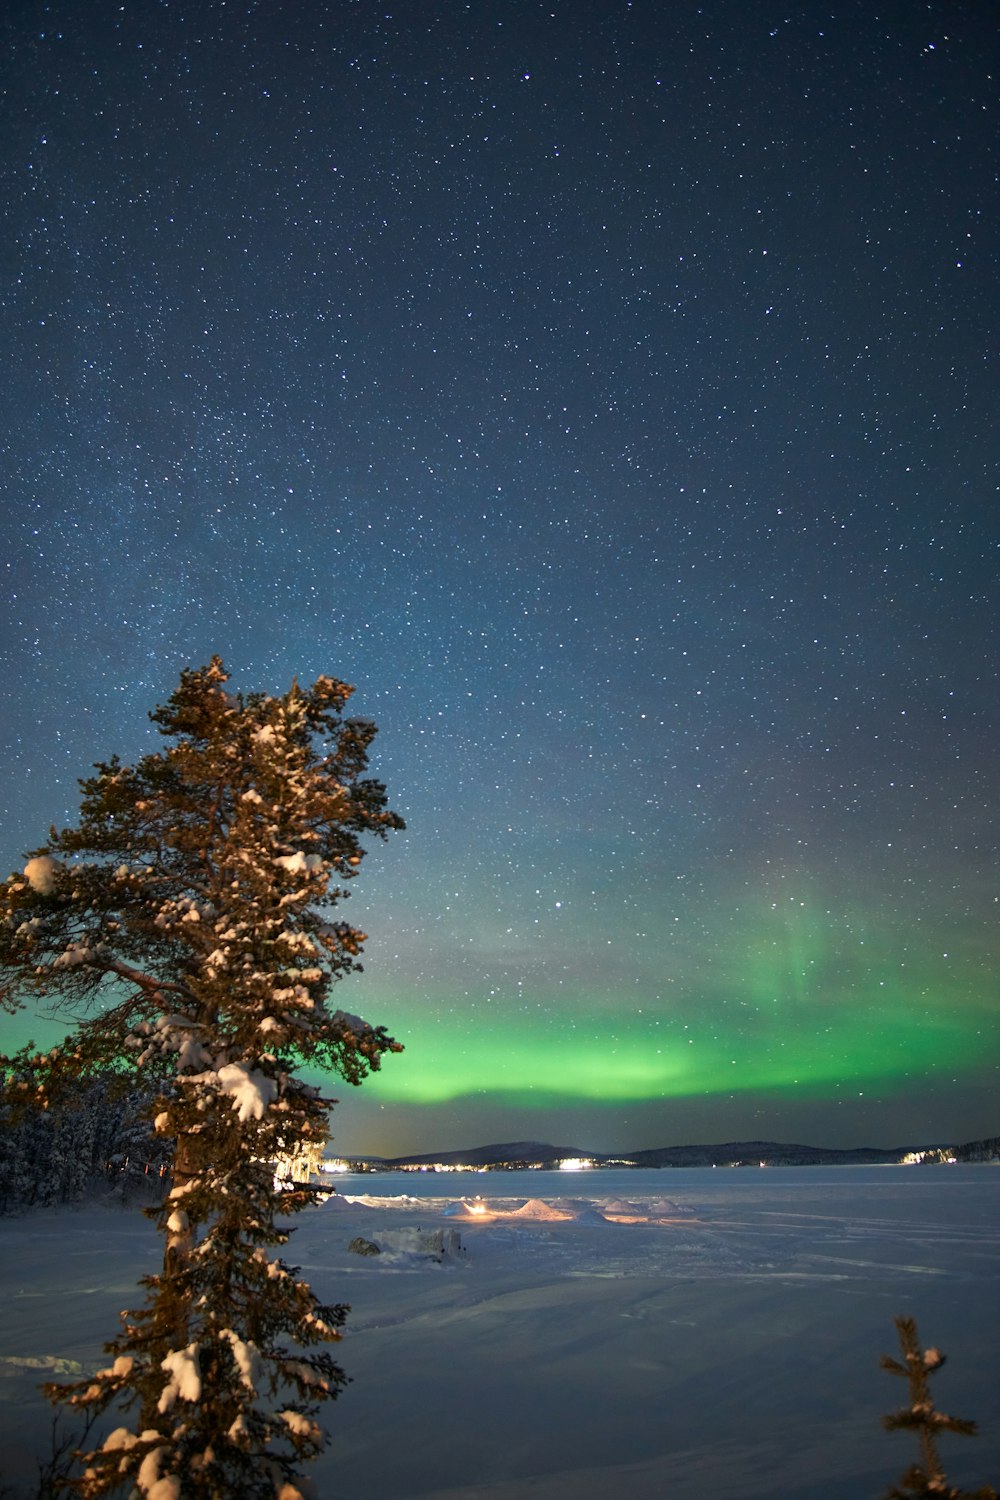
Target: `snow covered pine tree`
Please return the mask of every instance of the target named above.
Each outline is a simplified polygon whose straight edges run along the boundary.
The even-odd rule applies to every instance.
[[[336,1396],[347,1378],[323,1346],[337,1339],[347,1308],[324,1305],[274,1250],[288,1240],[277,1218],[312,1202],[312,1190],[289,1180],[276,1186],[272,1163],[326,1138],[328,1100],[298,1075],[303,1063],[358,1084],[387,1051],[403,1050],[385,1031],[326,1004],[332,983],[355,968],[365,935],[329,915],[363,858],[359,836],[403,828],[380,782],[364,777],[374,725],[341,715],[352,689],[327,677],[279,697],[231,695],[218,657],[208,667],[185,671],[170,701],[150,715],[171,744],[130,767],[113,758],[84,783],[80,827],[56,832],[0,890],[0,973],[8,1009],[31,993],[94,1008],[62,1046],[41,1057],[29,1050],[2,1063],[31,1099],[58,1099],[85,1078],[111,1070],[157,1080],[154,1130],[172,1145],[172,1186],[154,1216],[165,1239],[162,1273],[144,1278],[147,1300],[106,1348],[112,1363],[88,1381],[46,1388],[50,1397],[90,1413],[129,1411],[132,1425],[116,1427],[95,1450],[80,1454],[66,1489],[89,1499],[125,1491],[151,1500],[296,1500],[312,1488],[299,1471],[327,1442],[316,1418],[322,1401]]]

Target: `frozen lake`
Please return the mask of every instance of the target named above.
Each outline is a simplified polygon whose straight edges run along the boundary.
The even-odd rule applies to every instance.
[[[985,1166],[938,1166],[376,1175],[336,1177],[337,1198],[301,1217],[289,1251],[322,1296],[354,1306],[338,1357],[354,1382],[328,1413],[333,1443],[314,1473],[324,1500],[601,1500],[620,1495],[633,1500],[875,1500],[917,1454],[909,1437],[882,1432],[879,1416],[902,1403],[905,1388],[877,1368],[881,1352],[895,1352],[894,1315],[914,1315],[924,1344],[942,1347],[950,1361],[932,1384],[940,1408],[979,1421],[981,1437],[945,1439],[944,1456],[953,1484],[1000,1483],[1000,1168]],[[0,1330],[0,1473],[16,1495],[47,1448],[49,1410],[35,1387],[55,1371],[97,1368],[120,1309],[136,1303],[135,1278],[157,1264],[157,1236],[138,1212],[89,1208],[0,1220],[0,1275],[5,1313]],[[439,1263],[416,1252],[440,1235],[462,1250]],[[361,1258],[346,1247],[358,1235],[384,1245],[383,1255]]]

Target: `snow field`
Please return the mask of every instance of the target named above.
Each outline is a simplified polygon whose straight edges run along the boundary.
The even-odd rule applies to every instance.
[[[1000,1170],[942,1167],[374,1176],[337,1178],[338,1197],[300,1217],[288,1253],[322,1297],[353,1304],[345,1338],[334,1352],[354,1382],[326,1414],[333,1442],[314,1470],[323,1500],[603,1500],[839,1500],[879,1496],[916,1453],[909,1437],[882,1432],[879,1416],[902,1403],[904,1387],[878,1369],[878,1356],[895,1352],[894,1315],[916,1316],[923,1343],[944,1349],[949,1364],[931,1383],[940,1408],[979,1421],[981,1437],[945,1440],[944,1455],[952,1483],[1000,1482]],[[29,1494],[37,1458],[48,1453],[49,1408],[36,1390],[39,1379],[97,1369],[121,1308],[137,1303],[136,1278],[155,1265],[160,1248],[153,1228],[135,1211],[88,1208],[0,1220],[0,1473],[14,1494]],[[384,1245],[383,1255],[359,1256],[346,1248],[358,1236]]]

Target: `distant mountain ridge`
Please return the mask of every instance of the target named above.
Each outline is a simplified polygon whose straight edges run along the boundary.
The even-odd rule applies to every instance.
[[[381,1159],[386,1167],[406,1167],[427,1164],[485,1166],[521,1162],[528,1166],[537,1166],[544,1162],[552,1162],[585,1156],[593,1161],[599,1159],[574,1147],[564,1147],[531,1141],[487,1145],[470,1149]]]
[[[412,1154],[395,1158],[351,1157],[355,1161],[368,1163],[384,1170],[439,1166],[443,1167],[530,1168],[554,1167],[564,1160],[587,1160],[597,1166],[674,1167],[717,1166],[895,1164],[924,1157],[930,1160],[990,1161],[1000,1157],[1000,1136],[957,1145],[941,1144],[891,1147],[825,1148],[793,1143],[754,1140],[661,1147],[626,1153],[596,1153],[572,1146],[560,1146],[534,1141],[506,1142],[461,1150]]]
[[[634,1153],[631,1159],[640,1167],[746,1165],[890,1164],[901,1162],[912,1150],[907,1147],[820,1148],[801,1144],[753,1140],[710,1144],[699,1144],[650,1149]]]

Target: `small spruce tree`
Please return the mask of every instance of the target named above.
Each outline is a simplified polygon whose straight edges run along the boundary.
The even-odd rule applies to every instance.
[[[935,1409],[929,1386],[930,1374],[944,1366],[945,1356],[935,1348],[921,1350],[915,1320],[903,1317],[895,1319],[902,1355],[902,1362],[886,1355],[881,1358],[881,1367],[888,1372],[906,1379],[908,1383],[909,1406],[884,1417],[883,1424],[888,1431],[908,1430],[918,1434],[922,1460],[909,1468],[898,1483],[887,1492],[886,1500],[992,1500],[998,1500],[997,1491],[988,1485],[971,1492],[950,1486],[938,1450],[938,1438],[945,1433],[975,1435],[976,1425],[973,1421],[951,1417]]]
[[[131,1415],[95,1449],[78,1455],[78,1471],[65,1487],[89,1500],[124,1491],[153,1500],[209,1500],[300,1495],[301,1469],[326,1443],[316,1415],[346,1380],[325,1346],[337,1339],[347,1308],[323,1304],[278,1252],[289,1237],[278,1218],[313,1202],[314,1190],[290,1177],[275,1182],[274,1162],[314,1151],[326,1138],[329,1100],[300,1076],[303,1064],[356,1084],[398,1045],[383,1029],[328,1005],[332,984],[358,965],[364,934],[330,914],[363,859],[361,837],[404,827],[379,782],[364,776],[374,725],[342,714],[352,689],[327,677],[278,697],[231,695],[220,659],[185,673],[168,703],[150,715],[169,745],[128,767],[114,757],[85,782],[78,827],[56,831],[0,889],[0,973],[8,1009],[34,995],[91,1009],[64,1044],[41,1057],[30,1048],[6,1063],[7,1097],[54,1104],[95,1075],[155,1084],[152,1125],[170,1153],[169,1192],[152,1214],[165,1238],[162,1270],[145,1278],[146,1300],[106,1348],[112,1361],[92,1379],[46,1391],[89,1417],[110,1411]]]

